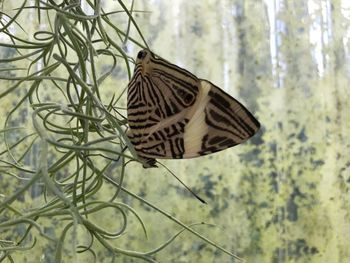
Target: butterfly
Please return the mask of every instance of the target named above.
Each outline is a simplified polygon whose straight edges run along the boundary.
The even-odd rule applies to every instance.
[[[260,124],[256,119],[241,103],[207,80],[200,79],[188,71],[173,64],[157,56],[149,50],[145,49],[138,52],[133,76],[128,84],[127,101],[127,116],[129,127],[127,134],[138,156],[143,163],[145,168],[156,167],[156,158],[171,159],[192,158],[220,151],[244,142],[251,137],[259,130]]]

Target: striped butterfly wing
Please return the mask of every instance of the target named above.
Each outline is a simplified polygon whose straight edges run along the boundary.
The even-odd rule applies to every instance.
[[[128,98],[127,109],[129,128],[128,136],[138,155],[148,165],[144,167],[155,166],[155,158],[190,158],[212,153],[240,144],[252,136],[258,131],[260,124],[245,107],[229,95],[208,81],[199,79],[189,72],[156,56],[148,50],[143,50],[138,53],[133,76],[128,86]]]

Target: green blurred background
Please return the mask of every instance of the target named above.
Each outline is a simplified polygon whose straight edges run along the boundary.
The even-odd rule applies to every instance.
[[[250,262],[307,262],[322,263],[350,261],[350,142],[348,138],[350,131],[349,48],[350,5],[347,0],[270,0],[263,1],[247,0],[163,1],[159,0],[145,1],[136,0],[133,9],[147,11],[132,13],[151,50],[169,61],[187,69],[199,77],[210,80],[243,103],[260,121],[262,128],[255,137],[242,145],[208,156],[186,160],[166,160],[160,161],[177,174],[186,184],[207,201],[208,205],[203,205],[194,198],[163,168],[145,170],[139,163],[130,163],[125,170],[124,186],[187,224],[203,222],[213,225],[194,226],[196,230],[225,248]],[[138,222],[130,217],[127,234],[116,241],[117,246],[133,250],[148,251],[160,245],[181,229],[177,224],[124,193],[120,198],[140,214],[149,233],[146,239]],[[236,262],[231,258],[186,231],[154,257],[160,262]],[[14,253],[15,262],[53,262],[54,245],[38,237],[38,242],[32,250]],[[120,95],[128,81],[125,67],[122,62],[110,78],[105,81],[101,95],[106,100],[113,94]],[[110,230],[119,225],[115,212],[107,210],[91,218]],[[0,174],[0,193],[6,196],[16,188],[17,181]],[[87,253],[70,258],[72,248],[67,244],[64,262],[93,262],[93,257]],[[28,192],[18,202],[17,206],[23,210],[42,201],[32,193]],[[58,235],[60,223],[53,219],[40,222],[50,234]],[[111,254],[96,245],[97,262],[112,262]],[[127,16],[121,13],[114,16],[114,23],[125,30],[128,26]],[[1,100],[1,122],[13,102],[10,97]],[[16,120],[26,126],[30,112],[29,108],[23,110]],[[103,1],[102,5],[105,11],[118,9],[117,1]],[[127,53],[134,58],[140,47],[126,44]],[[114,262],[143,262],[142,260],[119,256]],[[106,185],[100,199],[113,195],[114,190]],[[35,151],[26,165],[36,167]],[[18,7],[23,1],[12,1],[6,8]],[[109,170],[111,176],[117,176],[120,166]],[[85,243],[83,229],[78,235],[80,242]],[[1,80],[0,91],[4,91],[7,84]],[[136,29],[131,27],[130,36],[136,36]],[[0,54],[12,55],[3,47]],[[108,62],[98,61],[101,68]],[[132,1],[124,1],[127,7]],[[125,105],[125,94],[121,106]],[[13,101],[19,95],[13,94]]]

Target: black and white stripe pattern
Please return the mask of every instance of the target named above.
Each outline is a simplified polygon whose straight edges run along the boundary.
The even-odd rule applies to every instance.
[[[156,56],[148,50],[143,50],[138,53],[134,74],[128,86],[128,96],[127,109],[129,128],[128,136],[134,146],[137,153],[149,166],[154,166],[156,158],[190,158],[215,152],[240,144],[252,136],[258,131],[260,124],[245,107],[232,97],[208,81],[199,79],[189,72]]]

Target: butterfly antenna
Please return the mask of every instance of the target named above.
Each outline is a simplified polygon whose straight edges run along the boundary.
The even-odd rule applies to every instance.
[[[159,164],[164,168],[178,180],[189,192],[201,202],[205,204],[207,204],[207,202],[203,199],[200,197],[195,193],[183,182],[168,168],[166,166],[159,162],[156,162]]]

